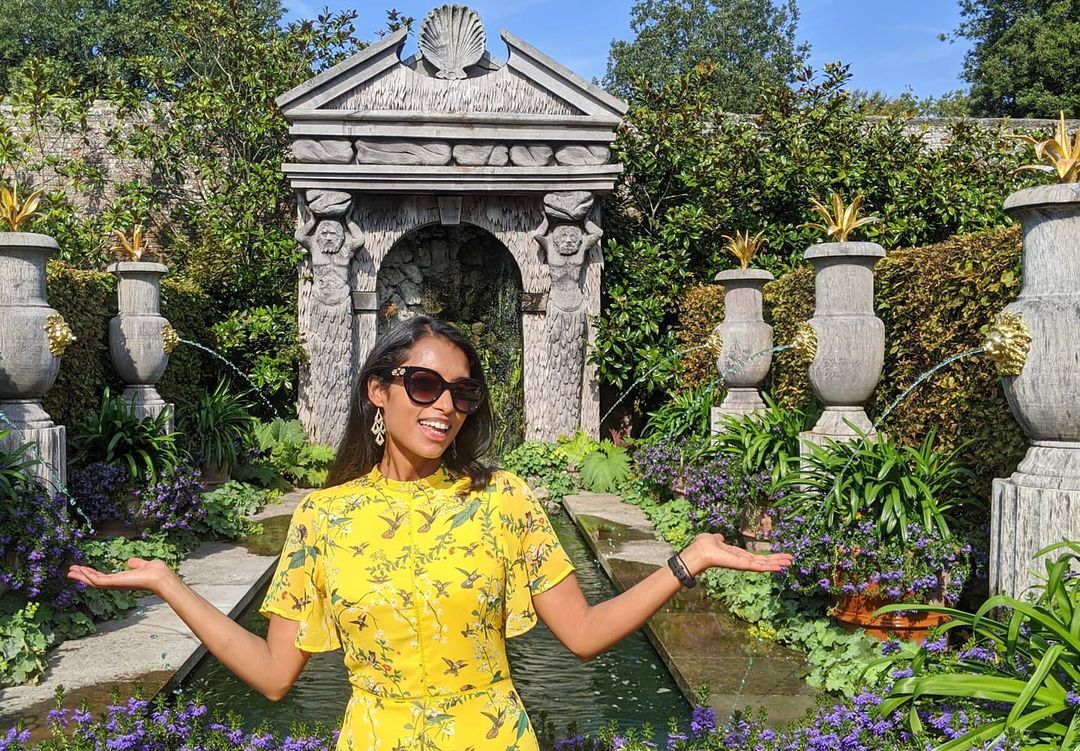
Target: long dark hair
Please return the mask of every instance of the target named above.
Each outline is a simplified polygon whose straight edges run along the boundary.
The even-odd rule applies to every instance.
[[[384,448],[374,442],[371,430],[377,407],[368,399],[368,379],[377,378],[381,384],[390,382],[389,372],[404,361],[410,348],[420,339],[430,336],[442,337],[460,349],[467,358],[471,378],[486,382],[479,358],[474,347],[458,329],[450,324],[425,316],[418,316],[400,323],[378,339],[362,367],[354,388],[346,430],[328,474],[327,485],[337,485],[367,474],[382,459]],[[485,488],[491,480],[491,469],[480,462],[479,458],[490,446],[494,429],[494,420],[489,398],[485,400],[477,411],[467,416],[454,442],[454,448],[445,452],[442,458],[442,464],[454,474],[469,476],[473,490]]]

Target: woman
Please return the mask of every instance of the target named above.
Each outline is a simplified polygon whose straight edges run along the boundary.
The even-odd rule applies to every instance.
[[[261,610],[270,620],[265,640],[247,631],[205,601],[159,561],[129,560],[127,571],[108,575],[77,565],[68,575],[92,586],[147,589],[162,597],[226,666],[267,698],[279,699],[290,689],[311,653],[342,648],[352,690],[338,745],[339,750],[412,749],[534,750],[538,747],[530,723],[510,680],[504,639],[528,631],[540,617],[562,643],[583,661],[595,657],[638,628],[696,574],[712,566],[771,572],[791,563],[788,554],[757,556],[724,544],[721,535],[704,534],[662,568],[626,592],[593,607],[586,600],[544,512],[519,477],[487,469],[478,461],[491,439],[492,417],[484,376],[474,348],[453,326],[422,316],[398,326],[377,342],[360,374],[345,435],[326,489],[312,492],[296,509],[282,556]]]

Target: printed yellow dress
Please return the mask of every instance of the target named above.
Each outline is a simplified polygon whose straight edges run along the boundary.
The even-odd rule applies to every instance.
[[[384,478],[376,468],[360,479],[308,495],[295,511],[282,556],[261,610],[300,622],[296,645],[308,653],[342,649],[352,688],[337,750],[536,751],[538,742],[510,677],[504,639],[528,631],[537,621],[530,597],[555,585],[574,570],[542,508],[519,477],[498,471],[486,489],[470,492],[468,479],[453,479],[443,470],[418,482],[402,482]]]

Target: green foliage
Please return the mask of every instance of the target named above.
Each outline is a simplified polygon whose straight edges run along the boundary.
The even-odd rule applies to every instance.
[[[124,569],[127,559],[135,557],[142,558],[147,560],[156,559],[163,561],[172,568],[177,568],[185,552],[179,543],[171,540],[163,533],[152,533],[140,539],[132,539],[124,537],[87,541],[83,546],[86,564],[101,571],[109,572]]]
[[[601,493],[616,493],[624,484],[630,475],[631,467],[629,456],[625,448],[615,445],[612,441],[605,439],[599,443],[598,448],[583,459],[580,465],[582,482],[585,488],[592,492]]]
[[[35,602],[26,603],[12,612],[8,612],[7,602],[0,603],[0,687],[19,685],[33,681],[46,669],[45,653],[55,640],[54,634],[45,622],[45,611]]]
[[[945,147],[926,149],[921,134],[898,117],[871,119],[846,92],[847,69],[829,65],[820,80],[803,73],[794,87],[777,86],[764,91],[757,116],[741,118],[725,114],[709,92],[714,71],[703,67],[656,89],[636,89],[613,155],[626,169],[606,210],[605,307],[597,322],[597,345],[594,357],[602,381],[623,389],[639,380],[645,396],[671,387],[676,368],[670,354],[678,350],[674,333],[683,292],[736,263],[724,254],[722,236],[739,229],[764,230],[767,246],[755,263],[778,274],[792,267],[816,238],[803,224],[813,219],[810,197],[864,194],[866,210],[883,218],[866,230],[867,238],[889,249],[940,242],[956,234],[1001,227],[1008,221],[1000,207],[1005,194],[1036,179],[1014,171],[1024,159],[1003,127],[987,128],[968,121],[951,123]]]
[[[767,408],[761,412],[740,417],[729,416],[723,417],[723,430],[711,439],[712,446],[721,452],[729,454],[741,463],[743,471],[747,474],[772,473],[776,468],[784,466],[793,458],[798,458],[800,451],[799,433],[808,428],[806,415],[798,409],[783,409],[767,394],[763,396]]]
[[[1080,542],[1065,541],[1038,552],[1037,557],[1059,550],[1057,557],[1044,560],[1046,578],[1034,604],[1003,595],[991,596],[975,613],[945,609],[952,619],[941,627],[943,632],[958,631],[970,633],[970,645],[979,648],[967,654],[945,654],[931,645],[924,645],[913,655],[901,653],[891,661],[909,667],[913,675],[896,680],[879,710],[883,715],[906,708],[909,725],[917,737],[924,729],[917,709],[945,697],[977,703],[980,720],[967,733],[946,746],[951,751],[981,748],[986,741],[1010,732],[1023,734],[1024,748],[1074,749],[1080,741],[1080,706],[1075,697],[1080,681],[1080,579],[1075,572],[1080,561]],[[930,610],[925,605],[916,610]]]
[[[1080,17],[1074,0],[959,0],[963,20],[952,38],[966,40],[971,46],[965,57],[963,77],[971,84],[970,100],[974,114],[996,117],[1056,117],[1059,111],[1080,115],[1080,81],[1075,74],[1080,61],[1080,47],[1076,43],[1080,30]]]
[[[304,356],[300,346],[296,310],[292,306],[270,305],[254,307],[232,312],[223,320],[213,325],[213,333],[218,351],[246,374],[258,389],[268,395],[279,395],[278,401],[293,394],[296,368]]]
[[[799,13],[795,0],[760,2],[752,0],[696,0],[689,2],[639,0],[631,8],[630,26],[634,37],[633,41],[615,40],[611,43],[604,87],[620,96],[628,96],[635,86],[657,86],[704,63],[720,63],[721,67],[712,82],[718,107],[731,112],[753,112],[759,88],[764,84],[784,85],[790,82],[808,54],[809,45],[796,43],[795,36]]]
[[[203,505],[206,510],[206,516],[196,529],[200,535],[210,535],[222,539],[233,540],[258,533],[262,527],[247,519],[278,497],[279,493],[275,491],[270,491],[237,481],[228,481],[202,496]]]
[[[26,443],[16,446],[11,446],[8,441],[12,436],[12,430],[2,429],[0,433],[0,501],[6,504],[12,502],[24,495],[36,482],[29,472],[35,467],[41,464],[41,460],[36,458],[30,453],[36,444]]]
[[[586,433],[579,430],[571,437],[561,436],[556,442],[558,449],[566,458],[571,466],[581,468],[586,457],[600,449],[601,443]]]
[[[711,409],[714,403],[716,389],[712,381],[676,394],[656,410],[648,414],[648,419],[642,433],[643,440],[651,442],[660,441],[675,443],[684,440],[691,442],[703,442],[710,434]]]
[[[547,442],[530,440],[524,442],[504,457],[503,465],[507,470],[524,478],[533,486],[546,488],[554,501],[576,490],[576,484],[569,473],[570,463],[565,453],[557,445]]]
[[[935,448],[936,434],[932,430],[917,448],[900,445],[886,435],[844,442],[831,442],[825,447],[812,445],[810,453],[800,459],[795,454],[793,461],[799,462],[799,471],[788,474],[789,485],[795,490],[785,500],[785,513],[804,516],[820,515],[827,526],[844,528],[863,518],[874,520],[881,540],[897,536],[907,542],[910,522],[918,522],[923,529],[945,538],[951,537],[950,524],[962,507],[976,505],[978,501],[972,490],[974,476],[956,460],[957,450],[942,451]]]
[[[114,2],[99,0],[10,0],[0,21],[0,68],[9,72],[33,60],[48,60],[51,75],[55,80],[78,79],[78,87],[83,90],[108,85],[124,85],[145,91],[151,82],[144,81],[137,62],[139,57],[169,54],[166,28],[159,21],[168,13],[169,3],[164,0],[121,0]],[[6,90],[8,81],[0,79],[0,94]]]
[[[886,346],[883,374],[867,408],[872,419],[883,412],[919,375],[950,356],[979,346],[985,335],[985,328],[1003,307],[1017,297],[1020,286],[1020,242],[1017,230],[1003,230],[953,238],[937,245],[891,252],[875,266],[875,310],[886,330]],[[961,361],[934,375],[890,414],[880,428],[899,444],[918,445],[932,428],[937,431],[941,451],[961,446],[957,459],[985,483],[991,477],[1008,476],[1027,448],[1027,441],[1008,408],[993,364],[985,358]],[[777,343],[791,342],[796,326],[813,315],[814,281],[810,268],[802,267],[765,286],[765,305],[771,316]],[[813,406],[805,368],[790,351],[776,353],[771,372],[771,393],[780,405],[808,410]]]
[[[246,401],[244,394],[235,394],[229,391],[226,381],[221,380],[212,392],[204,393],[197,403],[189,410],[180,411],[178,418],[182,433],[186,438],[189,452],[207,467],[228,469],[237,465],[237,451],[247,442],[254,424],[250,411],[252,406]]]
[[[177,443],[178,434],[167,430],[171,412],[167,409],[156,416],[138,417],[134,399],[128,404],[121,395],[113,397],[106,388],[98,412],[87,413],[84,418],[74,429],[70,441],[73,462],[84,466],[98,461],[126,469],[133,482],[157,482],[158,477],[168,473],[181,459],[183,455]]]
[[[254,437],[258,448],[266,458],[270,467],[286,479],[302,487],[319,487],[325,482],[329,466],[336,455],[334,447],[309,443],[300,420],[286,420],[276,418],[270,422],[258,422],[254,428]],[[237,477],[248,477],[243,472]]]

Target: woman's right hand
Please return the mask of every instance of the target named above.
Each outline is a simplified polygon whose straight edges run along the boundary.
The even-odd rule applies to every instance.
[[[113,573],[103,573],[89,566],[72,565],[67,574],[69,578],[95,588],[112,589],[148,590],[156,594],[160,593],[162,583],[169,577],[176,577],[164,562],[157,560],[148,561],[140,558],[131,558],[126,561],[127,570]]]

